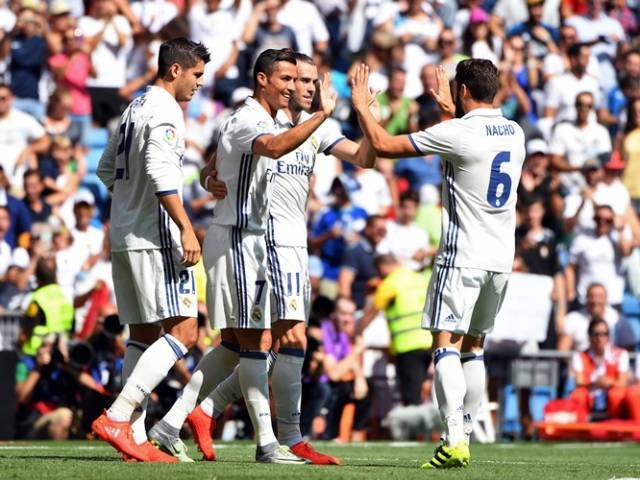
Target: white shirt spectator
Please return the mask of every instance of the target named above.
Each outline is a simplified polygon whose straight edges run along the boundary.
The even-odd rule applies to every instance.
[[[30,143],[42,137],[46,133],[42,125],[32,116],[17,109],[13,108],[6,117],[0,119],[0,162],[11,184],[16,185],[16,177],[21,177],[20,172],[16,172],[16,163],[20,155],[28,145]]]
[[[618,231],[613,231],[610,236],[604,236],[597,237],[593,234],[580,233],[575,237],[570,249],[570,262],[577,267],[577,280],[576,284],[577,298],[580,304],[585,304],[587,289],[593,283],[600,283],[604,285],[608,294],[609,303],[616,306],[622,302],[624,289],[624,277],[622,269],[622,257],[618,245]],[[622,235],[630,235],[630,231],[624,231]]]
[[[424,230],[414,223],[407,225],[402,225],[394,221],[389,221],[387,224],[387,234],[377,247],[376,250],[378,254],[392,254],[401,262],[404,267],[414,270],[420,270],[423,264],[413,259],[414,255],[420,250],[429,249],[429,238],[427,234]]]
[[[121,15],[114,15],[105,28],[105,20],[87,16],[80,18],[78,26],[85,36],[94,37],[104,30],[102,37],[92,54],[92,62],[96,72],[96,77],[87,79],[87,86],[91,87],[112,88],[120,88],[126,84],[127,59],[132,46],[132,29],[127,19]],[[120,46],[118,32],[126,36],[127,40],[124,46]]]
[[[527,2],[524,0],[497,0],[492,13],[503,19],[505,23],[505,29],[508,30],[517,24],[528,20]],[[544,3],[542,21],[554,27],[558,27],[560,23],[559,10],[561,0],[546,0]]]
[[[3,32],[2,36],[9,34],[13,29],[15,25],[16,21],[16,16],[10,9],[3,5],[0,9],[0,31]],[[6,59],[0,60],[0,75],[5,73],[8,66],[9,58],[7,57]]]
[[[392,205],[391,194],[387,183],[383,175],[375,169],[368,169],[360,171],[355,177],[360,186],[357,190],[350,192],[350,197],[353,204],[362,208],[366,211],[368,215],[379,214]]]
[[[617,179],[610,184],[599,182],[596,186],[591,200],[586,201],[579,213],[576,226],[574,230],[576,233],[583,232],[594,229],[596,225],[593,219],[595,212],[594,206],[606,205],[610,206],[616,215],[623,215],[625,212],[630,202],[630,197],[628,191],[621,181]],[[579,193],[572,193],[565,198],[565,205],[563,215],[564,219],[574,217],[582,202],[582,195]]]
[[[571,336],[573,340],[573,349],[579,351],[584,351],[589,348],[588,326],[592,318],[588,314],[585,310],[569,312],[564,319],[563,325],[562,334]],[[637,341],[635,332],[627,320],[619,316],[618,311],[608,305],[605,309],[604,319],[607,323],[611,334],[611,339],[615,345],[624,348],[634,346]]]
[[[0,242],[0,277],[4,276],[8,269],[11,264],[12,258],[12,250],[8,243],[3,239]]]
[[[166,0],[141,0],[130,4],[132,11],[142,25],[152,33],[157,33],[167,24],[177,16],[178,12],[176,5]]]
[[[279,22],[291,28],[294,32],[296,36],[296,40],[300,52],[312,56],[314,49],[315,42],[327,42],[329,39],[329,34],[323,19],[315,5],[309,2],[300,0],[288,0],[282,7],[277,18]]]
[[[74,244],[65,249],[55,253],[57,269],[56,272],[58,283],[62,288],[64,292],[70,300],[73,300],[75,293],[75,286],[77,278],[82,270],[82,265],[86,259],[82,254],[82,250],[77,248]]]
[[[598,81],[593,77],[586,74],[578,78],[570,72],[559,75],[550,79],[545,89],[546,101],[545,107],[556,108],[556,113],[555,117],[556,121],[566,120],[571,121],[576,118],[575,104],[575,100],[578,94],[584,92],[590,92],[593,96],[595,106],[600,105],[600,91]]]
[[[207,88],[213,86],[215,72],[224,64],[232,53],[233,47],[233,42],[237,40],[243,31],[235,28],[234,18],[231,12],[221,8],[212,12],[208,12],[204,4],[200,3],[192,6],[189,15],[189,22],[191,30],[191,39],[197,42],[201,42],[213,53],[210,62],[205,65],[204,84]]]
[[[102,250],[104,238],[104,232],[100,229],[90,225],[86,231],[81,231],[76,228],[71,229],[71,234],[73,238],[73,245],[81,255],[85,261],[91,256],[99,254]]]
[[[595,42],[598,38],[603,37],[609,40],[607,43],[603,42],[597,42],[591,47],[594,55],[606,54],[612,59],[616,56],[616,43],[625,40],[625,33],[623,28],[619,21],[610,17],[602,12],[596,19],[592,19],[585,16],[572,16],[566,19],[565,23],[575,28],[580,42],[587,43]]]
[[[549,78],[569,72],[562,55],[558,53],[549,53],[544,57],[542,69],[544,75]],[[592,54],[590,54],[590,58],[586,70],[586,75],[593,77],[594,79],[598,79],[600,74],[600,67],[597,58]]]
[[[612,149],[610,136],[606,128],[596,122],[590,122],[582,129],[572,122],[561,122],[553,130],[549,148],[551,154],[564,156],[567,162],[573,167],[582,167],[587,160],[596,158],[601,154],[609,153]],[[562,183],[572,192],[579,194],[585,183],[582,173],[578,172],[570,172],[561,174]]]

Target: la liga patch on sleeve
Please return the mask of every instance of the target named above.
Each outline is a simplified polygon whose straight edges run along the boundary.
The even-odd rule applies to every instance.
[[[267,133],[269,130],[269,123],[263,120],[261,120],[256,123],[256,131],[260,133]]]
[[[163,137],[166,142],[170,144],[174,144],[176,140],[177,136],[177,134],[175,129],[171,127],[167,127],[163,133]]]

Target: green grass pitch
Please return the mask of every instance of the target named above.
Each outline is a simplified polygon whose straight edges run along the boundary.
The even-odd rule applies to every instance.
[[[640,478],[640,444],[621,443],[591,444],[559,443],[472,445],[472,463],[468,468],[443,471],[424,471],[419,469],[420,465],[429,459],[434,445],[411,442],[397,443],[377,442],[343,445],[319,442],[315,443],[318,449],[342,457],[343,465],[338,467],[265,465],[253,463],[254,446],[248,442],[217,443],[218,462],[212,463],[202,462],[173,465],[123,463],[109,445],[96,441],[43,442],[0,442],[0,476],[1,480],[18,479],[64,479],[165,480],[196,479],[200,480],[253,479],[364,479],[373,480],[441,478],[462,479],[500,479],[531,480]],[[188,443],[190,451],[196,459],[194,444]]]

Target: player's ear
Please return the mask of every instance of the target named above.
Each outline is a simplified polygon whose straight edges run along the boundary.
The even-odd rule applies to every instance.
[[[169,73],[170,74],[172,79],[174,80],[178,77],[179,77],[182,72],[182,68],[178,63],[174,63],[170,66]]]
[[[256,77],[257,82],[263,89],[266,85],[268,80],[267,75],[263,72],[259,72]]]

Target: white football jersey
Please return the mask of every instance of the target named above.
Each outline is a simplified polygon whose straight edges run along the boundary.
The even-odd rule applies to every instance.
[[[256,138],[266,134],[273,135],[278,134],[275,121],[264,108],[253,97],[248,97],[243,105],[236,110],[226,121],[221,131],[218,144],[216,165],[217,179],[225,183],[230,194],[223,199],[218,200],[213,213],[213,224],[231,226],[258,233],[265,233],[271,194],[271,175],[268,175],[268,169],[272,167],[273,159],[253,154],[252,147]]]
[[[267,241],[278,246],[307,247],[306,209],[310,186],[310,180],[318,153],[328,154],[335,145],[345,138],[332,122],[324,121],[307,140],[296,149],[277,160],[271,167],[273,171],[272,195],[270,208],[269,231],[267,237]],[[279,133],[285,131],[295,126],[282,109],[276,116],[276,122]],[[303,111],[300,116],[299,123],[306,121],[312,115]]]
[[[103,183],[112,190],[111,221],[110,237],[112,251],[119,251],[176,247],[181,245],[179,230],[159,202],[158,196],[176,193],[181,197],[183,184],[182,157],[185,149],[183,112],[173,96],[161,87],[149,86],[143,95],[135,99],[121,115],[116,132],[111,137],[99,163],[97,174]]]
[[[426,130],[408,135],[418,154],[439,154],[443,161],[442,201],[443,205],[442,226],[442,235],[436,262],[442,266],[475,268],[495,272],[511,272],[515,251],[516,193],[525,156],[525,144],[524,133],[518,124],[503,117],[499,109],[475,109],[459,119],[454,119],[440,123]]]

